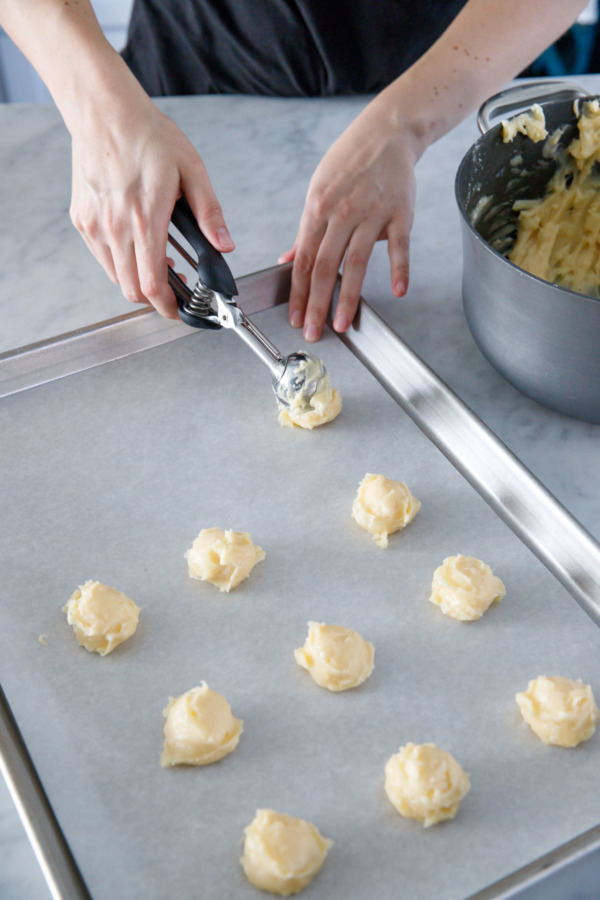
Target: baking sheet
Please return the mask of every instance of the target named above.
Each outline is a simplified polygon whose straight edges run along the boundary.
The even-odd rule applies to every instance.
[[[573,751],[542,746],[521,721],[513,696],[539,673],[580,677],[600,693],[600,630],[409,419],[335,336],[329,335],[318,349],[344,397],[344,412],[333,424],[312,433],[283,430],[277,423],[267,372],[231,333],[197,334],[7,398],[0,405],[0,431],[3,513],[1,541],[0,677],[39,774],[93,897],[256,898],[238,863],[243,829],[258,807],[271,807],[310,819],[336,844],[306,897],[364,896],[462,899],[600,822],[598,737]],[[451,751],[471,775],[472,788],[455,820],[427,830],[398,816],[383,792],[383,765],[402,743],[428,739]],[[245,727],[236,752],[212,767],[161,770],[162,711],[168,699],[203,681],[226,696]],[[360,689],[335,696],[318,688],[293,659],[293,649],[303,643],[309,618],[354,627],[376,645],[376,672]],[[128,592],[144,610],[136,636],[104,660],[78,647],[60,609],[74,588],[91,577]],[[432,571],[444,557],[461,551],[488,561],[507,586],[507,598],[477,623],[454,623],[427,601]],[[229,597],[188,577],[183,553],[201,528],[212,525],[250,531],[268,556]],[[383,551],[348,516],[357,485],[368,470],[406,481],[424,506],[414,522]],[[257,324],[286,352],[294,349],[284,307],[258,314]]]

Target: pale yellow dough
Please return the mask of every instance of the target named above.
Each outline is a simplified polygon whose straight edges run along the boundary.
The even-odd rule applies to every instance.
[[[600,717],[600,713],[594,699],[591,687],[583,684],[581,680],[573,680],[568,678],[540,676],[529,682],[526,692],[516,694],[516,700],[524,720],[544,743],[569,748],[589,739],[593,735]]]
[[[504,583],[496,576],[488,565],[473,557],[461,555],[445,558],[443,564],[436,569],[433,576],[430,601],[438,605],[443,613],[461,621],[472,621],[478,619],[495,602],[499,602],[505,595]]]
[[[356,687],[364,682],[372,672],[374,664],[374,646],[354,630],[339,626],[327,625],[322,623],[308,622],[308,635],[304,645],[293,652],[297,663],[308,671],[317,684],[335,693]]]
[[[79,586],[72,595],[63,609],[79,643],[88,650],[104,656],[135,633],[139,619],[140,608],[126,595],[97,581],[90,580]]]
[[[545,125],[545,118],[543,110],[538,104],[533,104],[530,111],[521,114],[514,117],[509,120],[502,120],[503,140],[505,143],[513,140],[517,133],[521,133],[528,136],[534,142],[538,142],[545,139],[548,134]]]
[[[237,747],[243,728],[242,720],[235,718],[227,701],[222,695],[209,689],[205,682],[201,682],[200,686],[192,689],[177,698],[169,698],[169,704],[163,712],[166,718],[164,729],[165,740],[160,762],[163,767],[179,765],[193,765],[202,766],[214,763],[230,753]]]
[[[208,528],[201,531],[185,554],[188,564],[190,577],[212,583],[221,591],[228,592],[249,576],[255,564],[265,559],[266,554],[261,547],[254,545],[250,533],[244,532],[224,531],[218,528]]]
[[[597,170],[600,163],[600,106],[597,99],[583,104],[578,121],[579,134],[568,147],[566,159],[560,163],[542,199],[516,201],[513,208],[519,212],[517,239],[508,257],[513,263],[540,278],[565,288],[595,297],[600,296],[600,194]]]
[[[414,518],[421,507],[421,503],[412,494],[406,484],[389,479],[380,474],[367,473],[360,484],[352,508],[352,516],[357,523],[371,534],[378,545],[385,549],[388,545],[388,535],[408,525]]]
[[[324,864],[328,851],[334,842],[321,836],[316,827],[307,821],[266,809],[258,809],[254,820],[245,828],[244,849],[240,860],[246,875],[252,884],[261,889],[282,896],[288,896],[299,892],[308,885]]]
[[[294,396],[292,405],[286,406],[279,404],[279,413],[278,418],[281,425],[285,427],[297,427],[311,430],[315,427],[325,424],[333,420],[340,413],[342,406],[342,398],[340,392],[331,387],[329,374],[322,377],[317,390],[308,400],[300,393]]]
[[[418,744],[408,743],[389,759],[385,767],[385,790],[390,800],[401,815],[418,820],[426,827],[455,817],[462,800],[471,787],[469,777],[452,755],[431,743]]]

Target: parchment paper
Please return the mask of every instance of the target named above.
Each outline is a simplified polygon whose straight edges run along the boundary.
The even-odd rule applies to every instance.
[[[239,866],[243,831],[260,806],[307,818],[335,842],[324,868],[305,893],[306,898],[459,900],[600,822],[600,736],[571,751],[543,746],[522,721],[513,696],[539,674],[580,677],[600,695],[600,632],[559,584],[507,528],[332,333],[317,347],[345,401],[338,420],[311,433],[279,427],[268,372],[234,334],[200,333],[8,398],[0,404],[2,522],[0,540],[0,677],[43,784],[95,900],[257,898]],[[453,754],[470,775],[472,786],[455,820],[427,829],[398,815],[383,791],[383,767],[389,756],[406,742],[433,741]],[[245,728],[237,751],[214,766],[161,770],[163,710],[168,700],[203,681],[226,697]],[[318,687],[294,661],[293,650],[304,642],[308,619],[352,627],[375,644],[375,672],[360,689],[335,695]],[[127,593],[143,608],[137,635],[104,659],[79,647],[61,609],[73,590],[87,579],[97,579]],[[432,572],[446,555],[472,554],[489,563],[506,584],[507,596],[476,623],[460,623],[446,617],[428,600]],[[268,556],[230,596],[188,577],[184,553],[202,527],[248,530]],[[352,500],[366,471],[405,481],[423,504],[418,517],[383,550],[349,517]],[[300,348],[282,307],[256,315],[257,323],[285,353]]]

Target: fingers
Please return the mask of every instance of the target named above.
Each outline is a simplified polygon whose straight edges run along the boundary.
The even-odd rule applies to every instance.
[[[73,140],[73,172],[71,218],[90,249],[112,280],[119,283],[126,298],[131,302],[152,304],[163,316],[174,318],[178,315],[175,297],[168,283],[166,248],[169,224],[175,203],[181,192],[185,194],[202,230],[217,249],[223,252],[231,251],[234,246],[204,165],[195,148],[175,124],[156,109],[150,101],[136,96],[133,100],[127,95],[107,128],[103,117],[99,122],[94,118],[75,134]]]
[[[165,318],[178,319],[178,309],[176,299],[168,283],[168,269],[166,259],[166,247],[169,221],[172,210],[171,204],[167,203],[161,210],[156,212],[150,223],[146,216],[139,215],[134,218],[134,238],[130,262],[133,289],[138,288],[141,299],[133,302],[149,302]],[[126,284],[119,275],[119,281],[126,296],[130,299],[125,289]]]
[[[334,329],[341,332],[348,330],[355,315],[368,261],[378,234],[379,228],[369,221],[359,224],[350,234],[337,228],[331,222],[318,246],[315,241],[307,243],[305,250],[300,243],[296,256],[292,278],[292,288],[290,296],[290,320],[292,324],[303,323],[303,337],[310,342],[317,341],[321,337],[341,263],[345,257],[337,308],[334,321]]]
[[[340,260],[331,262],[322,250],[318,261],[317,257],[327,228],[324,223],[313,233],[301,227],[293,265],[289,304],[289,320],[293,327],[304,327],[304,338],[308,341],[315,341],[319,339],[326,316]],[[312,303],[309,316],[307,316],[308,299],[311,294],[313,277],[315,281],[315,288],[312,292]],[[330,289],[327,295],[328,284]]]
[[[201,230],[215,248],[222,252],[230,252],[236,247],[226,225],[222,209],[212,187],[207,171],[199,157],[192,178],[182,178],[182,190],[195,216]]]
[[[290,249],[281,254],[277,261],[279,265],[281,265],[293,260],[295,258],[296,250],[296,243]]]
[[[177,306],[173,293],[168,284],[165,250],[169,217],[168,204],[161,203],[161,209],[146,213],[132,202],[131,208],[106,209],[105,204],[88,204],[80,211],[74,198],[70,217],[90,250],[103,267],[112,281],[119,284],[125,298],[132,303],[152,304],[161,315],[170,318],[178,318]]]
[[[339,269],[343,262],[342,276],[333,325],[335,331],[342,333],[348,330],[356,313],[369,260],[377,240],[387,238],[390,263],[392,290],[396,297],[402,297],[407,292],[409,277],[409,239],[412,216],[398,213],[390,222],[382,226],[369,219],[360,222],[349,233],[332,219],[326,228],[306,236],[301,231],[294,247],[279,258],[280,264],[294,258],[289,315],[290,323],[295,327],[303,327],[303,338],[312,343],[320,338],[327,316]]]
[[[354,232],[348,245],[343,267],[342,278],[333,326],[336,331],[342,333],[348,330],[354,318],[357,309],[369,259],[378,236],[379,228],[368,222],[360,225]]]
[[[411,223],[404,220],[391,222],[387,229],[388,245],[388,253],[390,264],[392,290],[395,296],[399,298],[405,295],[408,287],[409,277],[409,265],[410,229]]]
[[[333,219],[320,237],[320,231],[306,238],[301,234],[295,248],[289,313],[290,323],[295,327],[303,327],[303,338],[310,342],[319,340],[326,320],[339,270],[343,260],[342,276],[333,326],[335,331],[344,332],[348,330],[356,313],[368,264],[374,246],[383,230],[378,223],[368,219],[361,221],[353,230],[341,229]],[[390,224],[388,231],[394,236],[389,249],[395,283],[402,286],[400,296],[405,292],[408,281],[408,238],[402,223]]]

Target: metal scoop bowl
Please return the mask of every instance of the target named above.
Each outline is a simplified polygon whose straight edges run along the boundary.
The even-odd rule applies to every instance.
[[[314,355],[304,351],[297,351],[281,359],[282,371],[280,377],[273,381],[273,389],[279,403],[285,406],[300,406],[305,409],[309,408],[311,399],[320,389],[327,373],[322,361]]]
[[[240,309],[235,300],[237,288],[231,272],[223,257],[209,242],[200,230],[185,198],[181,197],[176,203],[172,218],[173,223],[198,256],[195,260],[170,233],[169,241],[187,263],[197,271],[197,282],[192,290],[169,268],[169,283],[176,296],[180,317],[185,323],[194,327],[211,329],[232,328],[271,371],[273,388],[278,402],[283,406],[306,410],[310,408],[310,400],[320,388],[327,373],[321,360],[302,350],[284,357],[272,343]]]
[[[272,375],[272,387],[278,402],[285,407],[294,407],[298,409],[309,409],[311,399],[320,389],[327,373],[322,360],[312,354],[301,350],[284,356],[231,299],[216,293],[217,316],[221,327],[233,329],[270,370]]]

